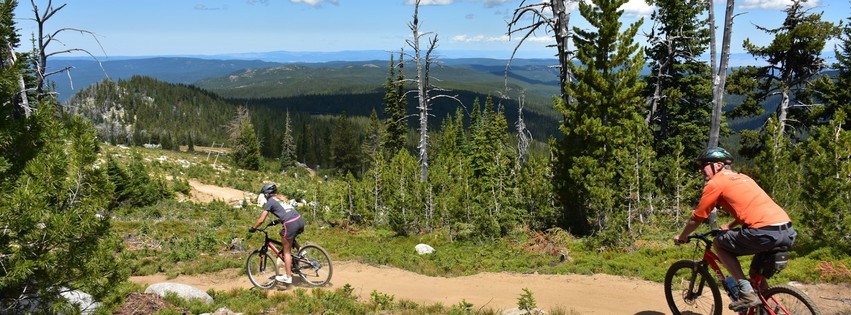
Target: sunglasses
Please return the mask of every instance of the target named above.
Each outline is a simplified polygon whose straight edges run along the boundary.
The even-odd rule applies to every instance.
[[[705,167],[705,166],[710,165],[715,163],[712,162],[697,162],[695,166],[695,171],[703,171]]]

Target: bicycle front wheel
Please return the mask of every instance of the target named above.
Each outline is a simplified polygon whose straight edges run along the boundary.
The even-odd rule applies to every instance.
[[[762,295],[765,299],[764,305],[758,308],[757,314],[762,314],[766,315],[771,314],[783,315],[796,314],[821,314],[811,299],[804,293],[798,289],[790,286],[781,285],[769,287]]]
[[[705,314],[720,315],[723,309],[720,291],[717,284],[705,267],[701,266],[700,262],[688,260],[683,260],[674,263],[669,269],[666,274],[664,284],[665,293],[667,302],[671,310],[674,315],[689,314]]]
[[[321,286],[327,284],[330,280],[333,273],[333,269],[329,255],[322,247],[312,244],[302,246],[298,253],[299,259],[294,259],[293,263],[297,265],[297,273],[305,282],[313,286]]]
[[[257,251],[253,251],[248,257],[246,264],[246,273],[251,283],[256,287],[263,289],[269,289],[275,286],[275,277],[278,272],[276,261],[270,254]]]

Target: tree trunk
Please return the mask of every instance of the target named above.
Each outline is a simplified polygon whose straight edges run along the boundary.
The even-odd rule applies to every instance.
[[[710,135],[707,147],[717,147],[719,142],[724,92],[726,80],[729,60],[729,54],[733,21],[734,4],[736,0],[727,0],[725,17],[725,21],[720,64],[715,74],[715,78],[713,82],[713,108],[711,120]],[[712,38],[713,64],[714,66],[714,54],[716,42],[714,32],[714,26],[711,33]],[[712,23],[714,24],[714,15],[712,7],[712,3],[710,3],[710,11]]]
[[[559,0],[550,0],[555,18],[555,37],[557,44],[557,53],[559,61],[560,70],[559,75],[560,83],[561,97],[565,104],[569,104],[569,96],[565,91],[564,87],[572,78],[572,74],[569,67],[570,58],[569,57],[568,44],[570,40],[569,20],[570,16],[570,8],[569,1]]]

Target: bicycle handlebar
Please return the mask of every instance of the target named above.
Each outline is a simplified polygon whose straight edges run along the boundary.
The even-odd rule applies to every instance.
[[[709,237],[716,237],[721,234],[727,231],[725,230],[718,229],[714,229],[706,233],[695,232],[688,236],[687,240],[689,241],[692,239],[697,239],[702,241],[708,245],[712,244],[712,240],[709,239]]]
[[[273,220],[269,223],[262,227],[255,230],[257,232],[263,232],[265,233],[268,228],[272,226],[280,224],[280,220],[274,219],[276,220]]]

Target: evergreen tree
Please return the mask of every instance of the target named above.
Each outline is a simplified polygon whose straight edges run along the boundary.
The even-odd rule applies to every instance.
[[[111,156],[107,159],[107,173],[109,181],[114,185],[114,197],[111,204],[112,207],[125,206],[141,207],[152,205],[161,200],[172,197],[173,193],[167,186],[164,178],[152,178],[150,174],[150,170],[143,164],[141,155],[135,152],[131,156],[125,168],[121,163]]]
[[[359,157],[361,152],[358,139],[358,134],[347,117],[344,111],[338,117],[334,130],[331,136],[330,148],[331,152],[331,162],[340,174],[353,173],[358,174],[360,167]]]
[[[646,95],[650,98],[650,107],[646,118],[654,136],[654,149],[661,154],[660,158],[667,158],[676,151],[676,147],[685,146],[680,154],[687,156],[697,156],[705,146],[709,125],[705,123],[711,117],[710,108],[706,105],[712,102],[712,90],[711,70],[707,64],[696,59],[707,51],[709,42],[709,34],[708,21],[702,16],[706,9],[706,0],[653,0],[648,4],[657,6],[651,17],[654,22],[654,27],[649,39],[650,46],[645,49],[652,72],[646,77],[647,85]]]
[[[385,122],[386,134],[383,144],[387,153],[393,155],[405,146],[405,139],[407,132],[407,124],[406,113],[407,99],[405,98],[403,64],[402,56],[400,53],[400,61],[398,65],[398,74],[396,74],[396,66],[391,55],[390,66],[390,72],[385,85],[384,112],[387,117]]]
[[[768,65],[759,67],[753,66],[742,67],[733,73],[727,92],[746,96],[744,102],[730,114],[734,117],[750,117],[762,115],[764,103],[773,95],[780,95],[779,102],[766,105],[774,112],[779,126],[777,132],[788,135],[787,126],[791,121],[805,121],[810,104],[803,103],[807,99],[799,95],[826,65],[821,55],[827,40],[836,34],[837,29],[833,23],[821,20],[822,13],[812,14],[803,8],[804,0],[795,0],[785,11],[787,15],[782,25],[774,29],[759,27],[762,31],[775,36],[768,46],[761,47],[754,44],[747,38],[743,44],[746,51],[756,58],[766,61]],[[768,117],[764,114],[763,119]]]
[[[379,153],[382,149],[381,144],[384,138],[383,127],[374,108],[373,108],[366,128],[362,151],[362,156],[366,158],[362,166],[366,169],[370,168],[371,166],[375,164]]]
[[[840,124],[845,131],[851,129],[851,118],[846,114],[851,112],[851,77],[851,17],[848,17],[841,29],[841,34],[838,45],[835,49],[835,55],[837,62],[830,67],[838,72],[835,78],[828,75],[823,75],[816,80],[813,85],[813,90],[810,95],[816,99],[823,101],[824,106],[814,107],[811,120],[817,124],[824,124],[836,118],[836,112],[840,110],[844,111],[846,120]]]
[[[187,151],[190,152],[194,152],[194,142],[191,131],[190,133],[187,133]]]
[[[230,141],[232,145],[231,150],[231,158],[235,165],[240,168],[250,170],[259,170],[262,160],[259,143],[256,135],[254,126],[251,120],[249,112],[246,107],[242,106],[237,109],[237,115],[231,122],[229,126]]]
[[[102,300],[117,288],[114,284],[126,280],[129,273],[126,263],[122,259],[123,242],[111,230],[111,223],[107,209],[112,189],[104,170],[95,166],[100,148],[95,129],[78,117],[68,117],[61,115],[50,98],[46,98],[31,109],[23,100],[30,82],[23,73],[27,63],[26,56],[14,52],[19,42],[14,14],[17,1],[5,0],[0,3],[0,219],[3,231],[0,239],[0,308],[14,314],[26,312],[22,304],[38,298],[42,306],[36,313],[75,313],[74,309],[65,304],[59,293],[70,289],[81,290],[92,295],[95,300]]]
[[[514,186],[514,181],[510,175],[514,164],[514,153],[507,144],[507,122],[502,111],[495,111],[492,98],[488,97],[485,102],[483,112],[478,123],[472,130],[471,149],[468,156],[470,165],[474,192],[476,202],[482,206],[474,221],[477,226],[477,230],[485,236],[498,236],[505,232],[519,220],[514,205],[511,201],[514,194],[511,190]]]
[[[382,181],[386,183],[387,191],[387,213],[389,224],[392,230],[399,235],[406,235],[411,234],[415,230],[419,212],[423,207],[423,203],[420,197],[421,187],[421,183],[419,179],[419,165],[415,158],[406,150],[400,150],[391,160],[388,167],[388,172],[385,172],[386,179]]]
[[[282,143],[281,145],[282,149],[280,158],[281,168],[283,170],[294,165],[297,161],[296,155],[297,151],[296,144],[294,140],[293,132],[293,128],[291,124],[291,120],[289,110],[287,110],[286,115],[285,129],[284,130]]]
[[[851,241],[848,237],[851,233],[851,214],[847,211],[851,205],[851,134],[843,124],[848,120],[843,109],[838,109],[834,114],[833,120],[827,125],[814,127],[812,135],[805,144],[804,154],[808,157],[807,163],[802,163],[804,170],[803,197],[805,204],[801,213],[792,212],[793,220],[801,223],[801,232],[811,236],[822,244],[838,248],[842,252],[848,253],[851,249]]]
[[[649,109],[646,119],[653,136],[653,148],[658,155],[654,168],[658,176],[656,184],[662,195],[657,200],[668,200],[671,204],[649,207],[659,209],[672,209],[673,219],[678,223],[681,210],[691,206],[690,202],[702,181],[699,177],[686,175],[692,172],[692,158],[697,156],[704,148],[710,131],[711,106],[713,99],[711,70],[708,64],[697,59],[707,51],[710,40],[710,30],[706,18],[701,17],[707,9],[705,0],[656,0],[649,3],[657,7],[651,17],[655,25],[649,39],[650,46],[645,49],[652,72],[644,79],[647,83],[645,94],[649,99]]]
[[[554,187],[564,208],[563,224],[575,235],[587,235],[597,232],[613,233],[611,238],[600,239],[610,242],[620,239],[617,234],[624,231],[629,222],[630,196],[637,199],[642,193],[638,188],[640,183],[648,182],[646,161],[652,154],[648,147],[649,131],[643,117],[641,92],[645,85],[638,74],[644,64],[643,55],[633,39],[642,21],[634,23],[621,32],[620,17],[624,11],[618,9],[627,0],[595,0],[590,2],[580,2],[579,9],[581,14],[595,29],[589,30],[574,28],[574,41],[577,45],[577,58],[580,64],[571,64],[576,79],[565,87],[576,100],[568,105],[557,101],[556,108],[566,117],[560,129],[565,135],[554,149]]]

